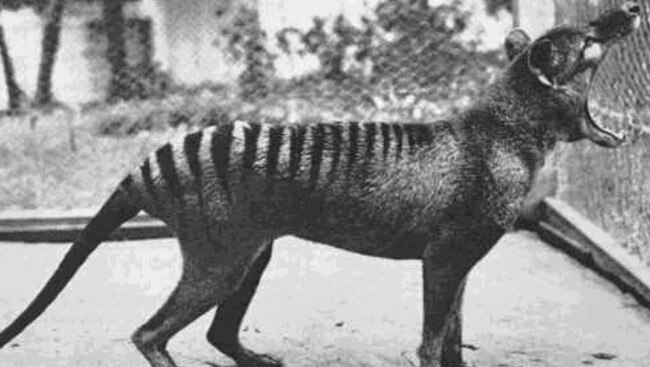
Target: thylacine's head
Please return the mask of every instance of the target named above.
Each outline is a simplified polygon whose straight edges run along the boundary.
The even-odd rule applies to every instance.
[[[509,59],[513,61],[510,67],[510,78],[520,79],[514,83],[521,83],[521,78],[528,79],[528,89],[542,91],[542,93],[530,94],[530,98],[540,98],[540,96],[555,96],[554,100],[547,105],[557,110],[551,112],[556,116],[562,116],[561,121],[555,121],[558,125],[554,126],[560,140],[572,141],[588,138],[601,146],[610,147],[618,146],[625,139],[622,135],[610,131],[595,122],[590,115],[587,104],[590,85],[597,69],[611,46],[638,27],[640,23],[640,6],[634,2],[628,2],[620,8],[604,13],[585,27],[560,27],[550,30],[532,43],[524,31],[513,30],[506,40],[505,45]]]

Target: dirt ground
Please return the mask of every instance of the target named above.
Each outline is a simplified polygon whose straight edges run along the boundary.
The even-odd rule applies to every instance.
[[[464,356],[470,366],[558,366],[650,366],[650,312],[603,280],[562,254],[540,242],[532,233],[518,232],[507,236],[475,269],[468,284],[465,306]],[[391,261],[360,256],[321,246],[307,246],[299,240],[289,238],[278,241],[273,258],[244,324],[243,340],[254,349],[280,356],[289,367],[372,366],[416,366],[417,362],[414,351],[419,341],[422,313],[420,267],[417,261]],[[55,366],[148,366],[128,339],[131,332],[154,312],[171,290],[179,274],[179,253],[173,240],[105,243],[91,258],[51,308],[8,347],[0,351],[0,367]],[[67,245],[0,243],[0,325],[4,326],[25,306],[52,271],[67,249]],[[204,337],[212,315],[206,315],[172,339],[168,348],[181,367],[233,367],[232,362],[210,347]]]

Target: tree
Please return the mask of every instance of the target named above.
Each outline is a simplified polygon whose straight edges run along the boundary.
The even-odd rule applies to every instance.
[[[42,106],[51,104],[53,100],[52,87],[52,77],[56,54],[58,50],[60,41],[60,33],[61,23],[65,2],[65,0],[51,0],[50,4],[45,15],[46,22],[44,27],[41,47],[42,49],[41,58],[38,75],[35,102],[36,106]]]
[[[260,24],[259,13],[256,6],[242,5],[232,10],[235,16],[226,27],[222,28],[222,36],[227,40],[226,51],[235,60],[244,62],[245,68],[238,78],[242,98],[246,100],[253,100],[265,97],[269,94],[269,85],[275,71],[273,64],[273,55],[268,51],[265,43],[267,35]]]
[[[358,46],[360,52],[368,52],[367,48],[364,48],[366,39],[364,34],[365,30],[360,30],[351,25],[349,21],[341,14],[335,18],[331,33],[325,29],[325,19],[318,17],[312,18],[312,26],[308,31],[304,33],[297,29],[292,27],[282,29],[276,35],[278,44],[281,50],[287,54],[291,53],[288,42],[287,36],[291,34],[298,35],[305,48],[305,52],[319,56],[320,68],[324,79],[340,82],[346,78],[346,74],[343,69],[346,55],[346,50],[351,46]],[[365,25],[368,18],[363,17]]]
[[[15,71],[12,60],[9,53],[8,46],[5,39],[4,32],[4,28],[0,24],[0,56],[2,60],[4,75],[8,94],[9,110],[15,110],[21,108],[25,102],[26,96],[16,80]]]
[[[125,24],[125,19],[123,11],[123,5],[126,0],[103,0],[103,16],[104,28],[107,39],[107,60],[110,66],[110,77],[108,91],[108,97],[109,101],[113,101],[123,99],[128,99],[131,97],[129,81],[127,70],[125,38],[124,34]]]

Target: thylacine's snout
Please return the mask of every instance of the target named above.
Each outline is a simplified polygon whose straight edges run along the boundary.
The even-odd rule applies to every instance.
[[[585,46],[584,53],[585,60],[592,64],[592,66],[597,67],[604,57],[606,47],[631,33],[640,26],[641,19],[640,16],[641,9],[637,2],[629,1],[619,8],[610,11],[603,14],[596,19],[590,22],[588,34],[588,45]]]
[[[627,35],[640,26],[641,18],[641,8],[637,2],[633,1],[629,1],[619,8],[603,14],[596,19],[590,22],[591,32],[590,36],[595,40],[599,42],[608,43],[619,39]]]

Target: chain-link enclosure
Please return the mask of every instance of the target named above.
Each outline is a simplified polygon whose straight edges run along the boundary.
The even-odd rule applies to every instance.
[[[650,26],[648,22],[649,0],[641,0],[640,4],[642,16],[641,26],[635,34],[614,48],[599,69],[592,90],[590,106],[596,118],[609,127],[627,130],[629,143],[615,150],[605,150],[588,143],[567,146],[563,154],[560,171],[562,179],[561,194],[563,198],[596,221],[619,238],[628,250],[650,264],[650,195],[648,189],[650,185],[650,173],[646,166],[650,158],[650,141],[648,137],[650,126]],[[595,1],[555,0],[557,24],[584,24],[601,12],[622,5],[623,1],[605,0]]]

